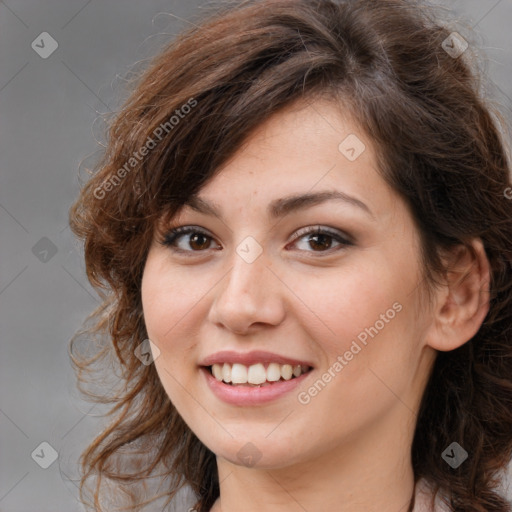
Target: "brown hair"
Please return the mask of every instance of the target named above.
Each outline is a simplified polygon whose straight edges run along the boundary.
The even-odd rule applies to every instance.
[[[161,385],[154,365],[143,365],[133,352],[147,337],[141,305],[141,277],[158,218],[171,217],[185,201],[215,175],[257,126],[283,107],[302,98],[327,97],[350,111],[375,145],[383,178],[403,197],[417,223],[422,240],[422,257],[429,287],[444,273],[439,252],[481,238],[491,267],[490,309],[477,335],[457,350],[438,353],[419,411],[412,449],[412,461],[416,481],[422,477],[450,497],[453,512],[510,512],[510,506],[498,492],[499,476],[512,455],[512,195],[506,147],[498,129],[499,110],[481,98],[481,78],[470,62],[471,47],[461,56],[449,55],[442,45],[451,32],[436,21],[433,10],[417,2],[402,0],[271,0],[233,2],[180,34],[151,63],[138,80],[136,88],[110,125],[108,144],[101,161],[70,211],[70,228],[83,241],[87,276],[104,301],[87,319],[92,322],[71,339],[70,350],[81,390],[95,401],[112,405],[113,420],[82,454],[81,500],[87,478],[98,476],[93,509],[100,510],[101,480],[106,477],[131,499],[129,510],[141,510],[147,480],[160,467],[168,504],[186,483],[195,492],[198,512],[207,512],[220,494],[215,455],[202,444],[182,420]],[[455,470],[445,463],[440,454],[455,440],[470,453],[468,459]],[[111,390],[99,378],[100,392],[85,391],[83,384],[93,381],[94,366],[119,372]],[[80,353],[77,341],[86,335],[85,353]]]

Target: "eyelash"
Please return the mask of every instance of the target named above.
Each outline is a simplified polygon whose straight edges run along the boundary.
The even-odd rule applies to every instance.
[[[169,248],[174,252],[189,255],[185,253],[192,253],[205,252],[203,251],[183,250],[177,248],[174,244],[182,235],[189,234],[200,234],[208,238],[213,239],[207,232],[200,228],[193,226],[181,226],[169,230],[160,241],[161,245]],[[334,251],[340,250],[355,244],[337,232],[318,226],[311,228],[305,228],[298,231],[293,241],[294,242],[308,235],[327,235],[342,245],[337,248],[331,248],[324,251],[305,251],[308,252],[330,254]]]

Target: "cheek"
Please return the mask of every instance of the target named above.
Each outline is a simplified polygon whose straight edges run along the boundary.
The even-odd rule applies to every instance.
[[[163,388],[171,401],[178,410],[182,410],[187,404],[186,394],[182,391],[188,387],[191,378],[189,361],[185,361],[185,357],[188,352],[186,342],[192,338],[185,336],[176,336],[179,325],[179,320],[183,315],[173,307],[174,300],[162,287],[160,283],[147,278],[142,287],[142,297],[144,313],[144,319],[149,339],[158,347],[158,355],[153,351],[154,364]]]
[[[189,340],[195,339],[193,335],[188,336],[182,334],[183,326],[186,326],[187,313],[191,308],[190,301],[194,298],[189,294],[183,292],[181,298],[176,290],[183,290],[183,286],[176,282],[175,276],[171,275],[161,258],[152,257],[150,252],[144,271],[141,287],[141,295],[145,325],[149,339],[158,347],[159,353],[157,357],[153,352],[154,363],[163,386],[171,400],[177,405],[176,400],[179,400],[181,385],[185,385],[189,378],[190,364],[185,364],[185,356],[189,353],[188,348]]]
[[[384,314],[386,321],[389,317],[394,318],[396,311],[392,305],[403,297],[403,291],[391,274],[391,269],[384,265],[368,264],[368,259],[364,265],[345,267],[343,271],[332,273],[325,272],[324,277],[313,280],[303,279],[294,281],[300,283],[293,291],[308,307],[310,320],[301,324],[310,326],[312,339],[323,340],[324,349],[332,356],[348,350],[352,341],[358,337],[364,342],[365,329],[377,323],[378,331],[384,331],[380,315]]]
[[[360,407],[361,400],[366,400],[369,392],[374,397],[386,398],[387,390],[376,375],[398,389],[402,389],[410,377],[407,373],[408,369],[414,368],[415,340],[416,332],[411,328],[417,320],[411,292],[416,284],[414,259],[391,261],[380,254],[373,258],[361,258],[355,263],[334,274],[326,275],[324,279],[312,281],[302,280],[297,295],[310,298],[311,309],[308,313],[309,320],[301,323],[309,332],[310,338],[316,340],[325,356],[322,372],[333,394],[327,393],[318,402],[318,406],[324,398],[326,408],[330,399],[340,400],[348,407]],[[405,371],[396,371],[401,367]]]
[[[145,322],[149,337],[159,345],[164,353],[170,340],[186,340],[191,338],[187,336],[182,336],[183,330],[192,325],[190,318],[197,314],[197,310],[201,307],[200,302],[205,292],[197,282],[185,279],[185,273],[173,271],[172,267],[165,260],[165,256],[159,253],[153,256],[149,254],[144,271],[141,288],[141,296]],[[180,331],[180,336],[175,335]]]

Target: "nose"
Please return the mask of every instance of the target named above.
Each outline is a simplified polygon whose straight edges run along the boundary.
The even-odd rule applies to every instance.
[[[285,314],[285,309],[283,293],[286,287],[269,267],[267,259],[264,252],[254,261],[250,263],[246,261],[238,254],[234,252],[232,268],[215,288],[216,293],[209,312],[209,321],[238,334],[246,334],[262,323],[273,326],[279,325],[283,321]]]

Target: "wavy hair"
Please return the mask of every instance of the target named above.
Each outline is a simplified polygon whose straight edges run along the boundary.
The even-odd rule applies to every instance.
[[[429,289],[445,274],[440,253],[469,243],[474,238],[481,238],[491,267],[490,309],[476,336],[456,350],[438,353],[419,410],[411,454],[416,483],[423,476],[437,492],[447,493],[452,512],[510,512],[510,505],[499,492],[500,476],[512,456],[512,196],[506,122],[495,103],[485,99],[483,80],[471,45],[461,56],[448,53],[446,46],[456,48],[449,29],[439,22],[434,8],[414,0],[262,0],[222,3],[172,40],[136,78],[131,94],[109,123],[107,144],[101,158],[69,212],[71,230],[83,243],[87,277],[103,300],[70,341],[70,355],[80,390],[92,401],[109,405],[110,422],[82,453],[80,497],[83,502],[89,479],[96,477],[92,508],[101,512],[111,496],[128,498],[124,510],[138,510],[162,496],[169,505],[181,489],[192,488],[197,512],[208,512],[220,493],[215,456],[186,425],[164,391],[154,365],[143,365],[134,351],[147,337],[141,302],[141,282],[147,254],[160,218],[168,219],[234,155],[254,129],[280,109],[300,99],[328,98],[351,113],[376,147],[380,174],[407,204],[421,234],[421,256]],[[469,458],[455,470],[443,461],[440,454],[454,441],[467,448]],[[146,487],[152,477],[166,485],[158,497]],[[98,383],[98,390],[85,389],[90,383]]]

